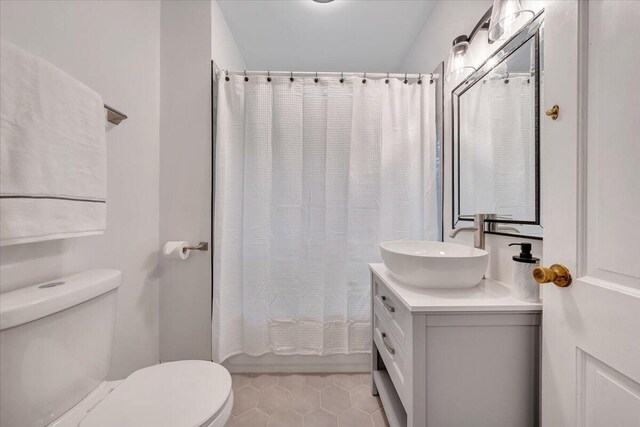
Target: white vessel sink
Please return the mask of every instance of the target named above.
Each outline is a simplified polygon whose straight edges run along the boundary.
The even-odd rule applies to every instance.
[[[413,286],[425,288],[471,288],[478,284],[485,274],[488,263],[488,251],[457,244],[432,241],[388,241],[380,244],[382,259],[390,274],[400,281]]]

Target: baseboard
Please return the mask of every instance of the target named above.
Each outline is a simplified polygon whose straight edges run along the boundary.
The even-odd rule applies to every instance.
[[[325,373],[348,372],[370,372],[371,355],[366,353],[364,354],[320,356],[307,356],[295,355],[289,356],[268,354],[257,357],[249,356],[243,354],[231,357],[226,361],[222,363],[231,373]]]

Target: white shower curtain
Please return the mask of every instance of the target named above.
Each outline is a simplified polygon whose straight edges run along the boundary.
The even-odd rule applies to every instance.
[[[479,82],[471,89],[464,93],[460,107],[460,140],[465,142],[460,152],[460,214],[467,215],[483,212],[510,215],[512,219],[534,220],[536,213],[535,187],[536,183],[535,154],[535,117],[534,108],[535,84],[529,73],[525,75],[510,75],[508,80],[501,78]]]
[[[256,356],[267,353],[313,355],[346,354],[370,351],[370,282],[367,263],[380,261],[378,244],[386,239],[439,239],[436,175],[436,154],[434,116],[434,85],[379,80],[356,78],[322,78],[316,83],[313,78],[272,77],[269,83],[265,77],[251,76],[246,83],[243,76],[229,76],[230,80],[220,79],[218,90],[217,136],[215,161],[213,359],[219,361],[240,353]]]

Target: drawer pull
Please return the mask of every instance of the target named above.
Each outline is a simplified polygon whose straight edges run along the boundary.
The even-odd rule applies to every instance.
[[[393,313],[394,311],[395,313],[395,308],[387,302],[387,298],[384,296],[379,297],[381,298],[383,304],[388,311]]]
[[[387,337],[386,333],[382,332],[381,333],[382,341],[389,353],[393,355],[394,353],[395,355],[395,350],[393,347],[389,345],[387,341]]]

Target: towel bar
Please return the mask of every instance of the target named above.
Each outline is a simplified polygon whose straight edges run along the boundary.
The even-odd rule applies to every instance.
[[[122,121],[128,118],[125,114],[121,112],[106,104],[104,104],[104,108],[106,109],[106,115],[107,121],[115,125],[119,125]]]

